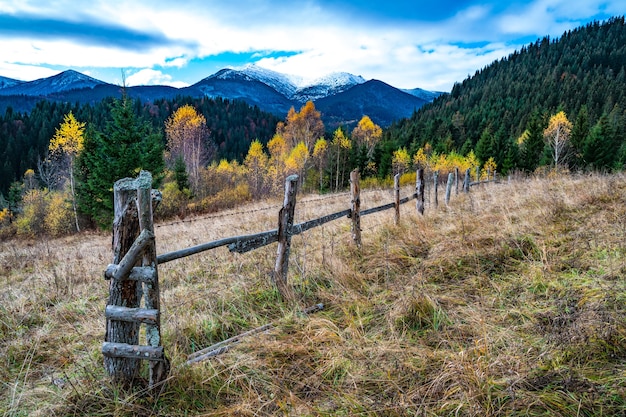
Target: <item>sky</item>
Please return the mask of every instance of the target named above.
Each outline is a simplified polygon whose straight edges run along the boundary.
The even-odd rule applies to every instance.
[[[276,71],[301,77],[305,83],[333,72],[348,72],[368,79],[378,79],[399,88],[421,88],[433,91],[450,91],[452,86],[493,62],[544,36],[558,38],[565,32],[588,23],[626,14],[626,0],[534,0],[530,1],[418,0],[303,0],[299,1],[285,0],[180,0],[0,0],[0,76],[27,81],[54,75],[67,69],[73,69],[106,82],[131,86],[159,84],[181,87],[193,84],[226,67],[235,68],[253,64]]]

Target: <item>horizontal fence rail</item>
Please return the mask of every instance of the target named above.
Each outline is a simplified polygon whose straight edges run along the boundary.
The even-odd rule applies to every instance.
[[[162,254],[157,256],[157,262],[161,264],[224,246],[228,246],[231,252],[244,253],[254,250],[278,241],[278,229],[273,229],[268,231],[253,234],[237,236],[219,239],[187,248]],[[311,229],[343,217],[351,218],[352,214],[352,209],[347,209],[342,211],[330,214],[314,219],[293,225],[290,232],[293,237]],[[384,205],[364,210],[360,212],[361,216],[367,215],[391,209],[395,207],[395,203],[389,203]],[[410,197],[406,197],[400,200],[400,204],[405,204],[418,195],[414,194]]]

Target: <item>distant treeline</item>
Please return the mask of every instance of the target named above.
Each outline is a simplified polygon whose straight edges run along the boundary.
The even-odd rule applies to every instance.
[[[37,103],[30,112],[15,112],[11,106],[0,117],[0,193],[6,195],[12,182],[21,180],[25,172],[29,169],[37,170],[38,160],[44,159],[51,139],[63,121],[64,116],[71,111],[79,121],[86,122],[91,130],[102,132],[110,121],[112,99],[106,99],[94,105],[85,105],[54,102],[43,100]],[[135,99],[134,108],[137,115],[152,124],[157,132],[163,132],[164,121],[178,108],[189,103],[205,116],[210,133],[210,138],[217,148],[217,157],[232,160],[243,160],[253,140],[257,139],[263,143],[267,142],[273,135],[280,119],[274,115],[264,112],[241,101],[237,101],[221,99],[179,97],[170,100],[162,99],[147,104]]]

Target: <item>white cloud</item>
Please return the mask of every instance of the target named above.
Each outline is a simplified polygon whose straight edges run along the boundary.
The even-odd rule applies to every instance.
[[[186,87],[189,84],[177,81],[173,81],[172,77],[169,75],[157,70],[146,68],[139,71],[127,77],[126,82],[128,86],[147,85],[166,85],[178,88]]]
[[[225,53],[251,53],[259,65],[278,71],[307,78],[315,78],[331,72],[346,71],[368,78],[376,78],[402,88],[419,87],[447,91],[457,81],[520,47],[515,39],[520,36],[559,35],[603,9],[612,14],[623,14],[626,8],[621,0],[540,0],[508,3],[501,15],[494,14],[495,6],[476,5],[460,10],[448,20],[436,22],[376,22],[322,6],[319,0],[309,0],[295,4],[284,1],[259,2],[255,1],[225,2],[216,0],[190,1],[183,5],[159,0],[146,1],[101,0],[90,2],[87,8],[69,0],[46,2],[34,0],[0,1],[3,10],[33,13],[49,18],[121,26],[133,31],[163,36],[170,41],[153,47],[134,50],[82,44],[71,40],[0,38],[0,74],[7,76],[20,72],[20,79],[24,79],[37,72],[37,65],[43,64],[72,68],[144,68],[128,77],[128,83],[182,85],[167,73],[170,69],[181,75],[189,63]],[[457,44],[486,41],[487,46],[463,48]],[[276,57],[275,51],[288,52],[287,56]],[[41,68],[39,74],[48,74],[52,71]]]

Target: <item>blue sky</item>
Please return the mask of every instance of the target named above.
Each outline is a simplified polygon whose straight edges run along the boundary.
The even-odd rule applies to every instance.
[[[565,31],[593,21],[626,14],[626,0],[555,0],[513,1],[433,0],[426,1],[362,0],[243,1],[203,0],[182,1],[146,0],[0,0],[0,75],[26,81],[53,75],[66,69],[73,69],[111,83],[121,83],[123,72],[128,85],[166,84],[179,87],[192,84],[223,68],[254,64],[277,71],[302,77],[306,81],[334,72],[345,71],[370,79],[378,79],[400,88],[420,88],[448,92],[456,81],[461,81],[479,69],[544,36],[558,37]]]

